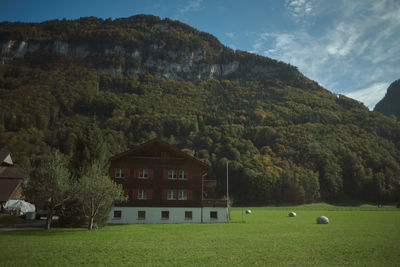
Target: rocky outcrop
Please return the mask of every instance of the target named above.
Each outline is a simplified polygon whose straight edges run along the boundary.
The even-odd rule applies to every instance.
[[[399,106],[400,100],[400,79],[392,83],[387,90],[386,94],[382,100],[375,105],[374,111],[377,111],[382,113],[388,116],[393,115],[400,119],[400,104]]]
[[[290,71],[287,66],[244,63],[243,58],[234,59],[228,62],[220,63],[212,63],[206,62],[206,52],[201,49],[188,52],[184,51],[166,51],[165,44],[161,43],[155,43],[150,46],[152,53],[145,52],[149,48],[137,47],[131,47],[127,48],[120,45],[109,46],[102,49],[94,49],[88,44],[72,44],[62,41],[57,40],[53,41],[20,41],[10,40],[0,44],[1,50],[1,63],[6,63],[15,59],[21,59],[28,53],[53,53],[61,55],[68,58],[80,58],[86,60],[85,62],[95,68],[100,72],[114,74],[139,74],[150,73],[157,77],[162,77],[172,80],[190,80],[194,81],[198,80],[219,79],[226,77],[234,78],[239,74],[247,79],[269,78]],[[105,61],[104,58],[118,58],[118,60],[114,60]],[[99,59],[96,63],[91,63],[95,57]],[[168,55],[168,60],[164,57],[159,55]],[[98,64],[98,61],[105,63]]]
[[[72,46],[66,42],[60,41],[45,42],[33,41],[28,42],[11,40],[0,44],[1,50],[1,57],[2,63],[18,58],[23,58],[27,53],[44,52],[53,53],[57,53],[69,58],[76,57],[86,58],[89,54],[88,46],[86,45]]]

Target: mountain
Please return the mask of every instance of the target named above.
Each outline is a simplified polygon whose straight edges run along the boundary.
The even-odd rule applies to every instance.
[[[45,64],[51,63],[47,60],[58,60],[62,57],[84,59],[84,66],[94,68],[101,73],[120,74],[145,74],[150,73],[156,77],[162,77],[172,80],[187,80],[194,81],[215,79],[242,79],[251,80],[281,76],[288,80],[296,80],[300,74],[293,66],[267,58],[233,50],[221,45],[217,39],[211,35],[194,29],[182,23],[168,19],[161,20],[157,17],[140,15],[130,18],[124,18],[113,20],[104,20],[92,17],[88,18],[82,18],[76,21],[58,20],[35,24],[2,23],[0,37],[2,47],[3,63],[29,56],[35,57],[42,53],[51,54],[56,58],[51,59],[47,58]]]
[[[377,111],[388,116],[393,115],[400,119],[400,104],[399,106],[400,100],[400,79],[392,83],[387,90],[386,94],[382,100],[377,103],[373,111]]]
[[[294,66],[268,58],[224,47],[213,35],[202,32],[180,22],[148,15],[140,15],[127,18],[105,20],[93,17],[76,20],[57,20],[38,23],[0,23],[0,147],[6,146],[23,165],[57,147],[68,158],[74,153],[77,138],[86,126],[94,123],[101,128],[111,155],[157,136],[213,166],[208,178],[217,178],[221,196],[225,191],[225,166],[229,159],[231,194],[236,204],[297,203],[320,201],[337,201],[348,200],[390,202],[400,199],[400,123],[394,118],[370,111],[359,102],[344,96],[331,93],[303,75]]]

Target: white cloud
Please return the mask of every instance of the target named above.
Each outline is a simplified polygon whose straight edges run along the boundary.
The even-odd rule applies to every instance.
[[[327,37],[327,42],[326,51],[330,54],[336,56],[345,56],[349,54],[358,44],[357,42],[360,36],[359,29],[354,25],[341,22],[336,26],[334,30],[331,30],[329,35]]]
[[[385,96],[389,83],[379,82],[381,83],[376,83],[372,85],[367,88],[359,90],[346,94],[348,97],[356,99],[363,103],[372,111],[376,104],[378,102]]]
[[[286,3],[286,7],[289,12],[291,16],[297,20],[299,20],[305,16],[310,14],[313,10],[313,4],[311,0],[286,0],[285,5]]]
[[[201,10],[202,8],[201,3],[202,5],[203,0],[192,0],[190,1],[189,1],[182,7],[178,9],[178,12],[179,16],[183,16],[184,15],[188,12],[191,12]]]
[[[392,0],[373,1],[375,0],[353,1],[339,0],[333,9],[328,8],[319,2],[312,2],[304,0],[286,0],[286,6],[295,19],[303,13],[308,2],[313,12],[314,18],[325,23],[319,35],[310,31],[303,25],[290,32],[280,33],[260,33],[252,48],[253,52],[287,62],[298,67],[300,71],[326,88],[337,93],[347,94],[366,104],[371,109],[383,96],[388,84],[399,78],[400,58],[400,35],[398,31],[400,27],[400,1]],[[331,17],[330,21],[325,19]]]

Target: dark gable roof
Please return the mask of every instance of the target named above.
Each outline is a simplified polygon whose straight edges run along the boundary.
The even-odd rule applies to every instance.
[[[149,141],[138,146],[134,148],[116,155],[111,157],[110,160],[111,161],[118,159],[127,155],[133,154],[134,153],[138,151],[144,150],[147,147],[149,147],[155,144],[165,148],[168,151],[170,151],[180,156],[180,157],[188,159],[196,163],[201,166],[201,167],[207,171],[209,171],[211,167],[207,164],[194,157],[187,154],[169,144],[168,143],[156,138]]]
[[[5,166],[0,166],[0,179],[3,178],[18,179],[22,179],[28,177],[28,174],[21,168],[14,166],[7,167]]]

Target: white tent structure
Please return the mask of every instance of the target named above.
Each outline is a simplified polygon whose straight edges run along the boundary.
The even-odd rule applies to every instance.
[[[30,212],[35,212],[35,205],[32,204],[23,200],[17,199],[10,199],[5,203],[3,207],[6,211],[19,213],[20,214],[24,214]]]

